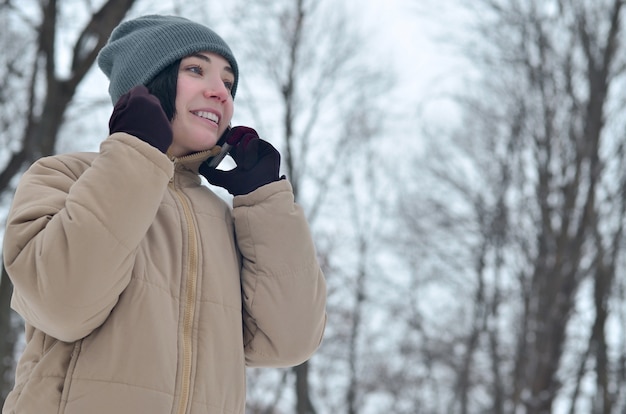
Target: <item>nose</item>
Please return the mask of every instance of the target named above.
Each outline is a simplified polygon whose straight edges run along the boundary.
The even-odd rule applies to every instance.
[[[230,91],[226,87],[223,82],[221,78],[215,79],[211,78],[207,83],[204,89],[203,94],[205,98],[210,99],[217,99],[223,102],[229,97]]]

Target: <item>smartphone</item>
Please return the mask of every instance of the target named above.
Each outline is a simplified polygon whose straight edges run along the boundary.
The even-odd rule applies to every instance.
[[[227,155],[231,147],[226,141],[231,131],[231,127],[229,125],[224,132],[218,140],[216,144],[222,147],[220,153],[213,157],[208,161],[208,166],[212,168],[216,168]]]

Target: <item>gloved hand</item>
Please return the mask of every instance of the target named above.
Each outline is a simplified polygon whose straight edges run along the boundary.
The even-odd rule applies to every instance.
[[[109,123],[110,134],[117,132],[124,132],[134,136],[153,146],[165,154],[171,144],[173,139],[172,127],[170,122],[161,106],[159,99],[155,96],[149,93],[148,89],[142,84],[133,88],[128,92],[120,97],[118,101],[115,105]]]
[[[229,152],[236,164],[235,168],[229,171],[218,170],[209,166],[207,160],[200,166],[199,171],[210,183],[224,188],[233,196],[247,194],[266,184],[279,180],[280,154],[271,144],[259,138],[257,133],[254,129],[243,126],[239,126],[232,129],[225,143],[232,146]]]

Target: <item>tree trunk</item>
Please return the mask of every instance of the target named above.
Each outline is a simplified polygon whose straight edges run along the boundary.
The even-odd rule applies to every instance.
[[[308,378],[308,371],[309,363],[307,361],[298,366],[294,367],[294,371],[296,376],[296,392],[297,396],[296,409],[296,414],[317,414],[310,398]]]
[[[120,22],[136,0],[109,0],[97,11],[90,18],[80,34],[73,49],[73,56],[70,76],[66,79],[60,79],[56,77],[57,70],[55,64],[57,42],[55,41],[60,24],[56,0],[42,2],[42,20],[38,28],[38,39],[37,52],[33,54],[33,62],[28,63],[35,67],[29,88],[30,92],[29,101],[30,108],[24,111],[28,118],[21,138],[14,137],[22,143],[21,149],[13,154],[0,173],[0,194],[11,190],[10,183],[27,166],[39,157],[53,155],[58,133],[63,123],[65,113],[75,95],[76,90],[93,64],[100,49],[106,44],[111,32]],[[12,290],[12,286],[3,266],[0,288],[0,330],[3,334],[0,343],[0,404],[4,405],[6,396],[13,385],[16,345],[22,330],[22,323],[12,323],[12,312],[9,307]],[[46,90],[43,96],[38,93],[35,82],[41,77],[45,78]],[[32,110],[36,102],[42,102],[42,114],[35,114]],[[17,14],[22,13],[16,5]]]

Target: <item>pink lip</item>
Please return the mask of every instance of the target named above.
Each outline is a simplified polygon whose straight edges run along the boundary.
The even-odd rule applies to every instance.
[[[201,122],[211,128],[219,128],[219,122],[221,119],[220,113],[212,110],[193,110],[195,111],[190,111],[191,114]],[[215,114],[218,118],[217,122],[207,118],[198,115],[197,112],[206,112]]]

